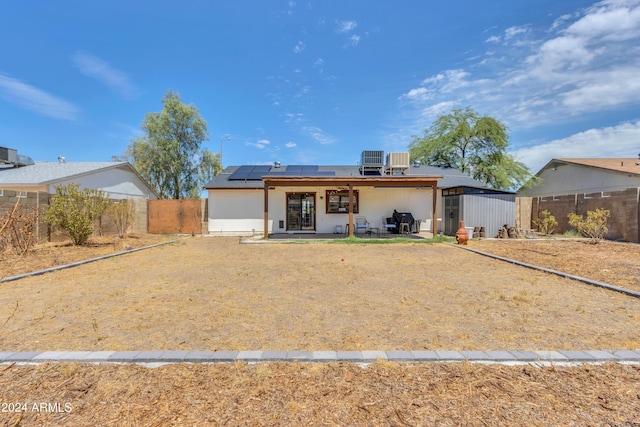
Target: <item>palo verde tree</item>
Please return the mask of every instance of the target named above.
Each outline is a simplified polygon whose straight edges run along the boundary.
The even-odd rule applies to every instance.
[[[439,117],[430,128],[426,129],[423,137],[414,137],[409,146],[412,160],[418,160],[425,164],[453,167],[496,189],[507,189],[519,187],[529,181],[532,174],[526,165],[518,161],[507,152],[509,138],[506,126],[496,119],[486,116],[481,116],[470,107],[463,109],[454,109],[448,114]]]
[[[162,99],[163,111],[147,114],[142,124],[143,136],[132,140],[125,156],[148,182],[156,188],[162,199],[198,198],[203,185],[221,169],[219,154],[214,154],[205,148],[201,149],[203,142],[209,139],[206,121],[201,116],[195,105],[184,105],[178,93],[169,90]]]

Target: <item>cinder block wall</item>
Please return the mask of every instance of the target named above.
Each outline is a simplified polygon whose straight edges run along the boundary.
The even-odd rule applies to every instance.
[[[629,188],[621,191],[541,197],[532,197],[531,214],[532,228],[536,228],[532,223],[541,216],[542,211],[549,210],[559,223],[555,233],[561,233],[571,230],[568,220],[569,213],[575,213],[586,217],[587,211],[594,211],[598,208],[607,209],[612,213],[608,223],[609,233],[604,237],[611,240],[620,239],[636,243],[640,243],[639,225],[640,221],[640,188]]]

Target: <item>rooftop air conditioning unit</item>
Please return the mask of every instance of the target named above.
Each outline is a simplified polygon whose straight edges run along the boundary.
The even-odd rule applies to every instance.
[[[17,164],[18,162],[17,150],[3,147],[0,147],[0,163],[4,163]]]
[[[378,150],[366,150],[361,153],[360,170],[361,175],[381,175],[384,165],[383,161],[384,155],[384,151]]]
[[[398,173],[403,174],[408,170],[410,165],[408,152],[392,152],[387,154],[386,159],[385,170],[387,174],[393,175]]]

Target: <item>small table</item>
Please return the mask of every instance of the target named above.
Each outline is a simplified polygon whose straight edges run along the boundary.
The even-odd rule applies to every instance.
[[[366,231],[366,233],[370,238],[373,233],[374,233],[374,229],[377,237],[380,237],[380,228],[378,227],[368,227]]]

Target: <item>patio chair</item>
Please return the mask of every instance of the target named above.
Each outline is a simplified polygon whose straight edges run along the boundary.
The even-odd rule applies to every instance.
[[[393,219],[392,217],[383,217],[382,219],[382,223],[386,233],[393,232],[395,232],[396,228],[396,224]]]
[[[365,216],[358,216],[356,217],[355,218],[355,225],[354,223],[355,229],[355,234],[358,234],[358,230],[363,230],[365,233],[368,229],[369,225]]]

